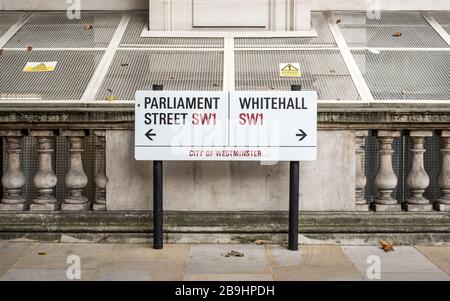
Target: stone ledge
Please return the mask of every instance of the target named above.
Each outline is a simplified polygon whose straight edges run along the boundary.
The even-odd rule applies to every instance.
[[[4,123],[1,129],[64,129],[76,127],[78,129],[134,129],[134,101],[122,103],[78,103],[74,102],[68,103],[0,103],[0,122]],[[318,112],[318,129],[407,129],[411,130],[418,129],[447,129],[450,122],[450,111],[448,103],[356,103],[319,103]]]
[[[0,233],[142,233],[152,233],[152,212],[91,212],[9,212],[0,213]],[[323,233],[328,234],[346,233],[351,234],[386,233],[445,233],[450,235],[450,212],[401,212],[397,213],[377,212],[344,212],[340,213],[326,212],[306,212],[300,214],[299,231],[303,234]],[[287,212],[177,212],[165,212],[165,232],[170,233],[225,233],[229,234],[244,233],[287,233],[288,217]]]

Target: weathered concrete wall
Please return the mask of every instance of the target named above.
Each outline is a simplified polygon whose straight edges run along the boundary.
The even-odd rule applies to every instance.
[[[341,0],[337,1],[323,0],[310,0],[312,10],[361,10],[377,8],[388,10],[450,10],[450,1],[446,0],[435,0],[431,1],[415,0],[381,0],[377,1],[359,0]],[[0,9],[11,10],[64,10],[68,8],[67,0],[0,0]],[[90,0],[81,0],[82,10],[148,10],[148,0],[98,0],[94,1]]]
[[[262,165],[258,162],[165,162],[164,167],[164,187],[165,209],[187,211],[271,211],[288,210],[288,193],[289,163],[285,162],[270,166]],[[302,162],[300,176],[300,209],[307,211],[353,211],[355,207],[355,137],[353,131],[320,131],[318,137],[318,159],[314,162]],[[147,210],[152,208],[152,162],[138,162],[134,160],[134,135],[132,131],[108,131],[106,145],[108,183],[107,188],[107,210]]]

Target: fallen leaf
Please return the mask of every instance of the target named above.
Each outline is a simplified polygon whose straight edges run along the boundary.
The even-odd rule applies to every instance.
[[[174,76],[170,76],[170,80],[173,80],[174,78]]]
[[[126,67],[130,65],[127,63],[123,63],[122,62],[121,67]]]
[[[3,53],[3,49],[0,49],[0,57]]]
[[[27,49],[27,51],[31,52],[33,49],[33,47],[32,46],[28,46]]]
[[[213,83],[214,88],[215,87],[219,86],[219,84],[217,83]]]
[[[331,69],[328,71],[332,74],[336,74],[336,70],[335,69]]]
[[[47,255],[47,253],[45,252],[40,252],[37,254],[42,256],[43,255]]]
[[[380,240],[379,242],[381,246],[381,247],[385,252],[394,251],[394,246],[393,242],[387,242],[383,240]]]
[[[87,30],[91,30],[95,27],[91,24],[85,24],[84,26],[83,24],[83,29],[87,31]]]
[[[337,24],[341,23],[342,20],[341,19],[337,19],[336,22]]]
[[[402,33],[398,31],[394,33],[393,36],[394,37],[398,37],[402,36]]]
[[[276,88],[272,85],[269,85],[268,88],[269,90],[273,90]]]
[[[221,256],[226,257],[244,257],[244,254],[240,252],[232,250],[232,251],[225,253],[221,253]]]
[[[244,257],[244,254],[240,252],[232,250],[230,253],[231,256],[236,257]]]
[[[264,240],[256,240],[254,243],[257,245],[263,245],[268,242]]]
[[[107,88],[107,92],[110,93],[114,92],[112,90],[112,89]]]

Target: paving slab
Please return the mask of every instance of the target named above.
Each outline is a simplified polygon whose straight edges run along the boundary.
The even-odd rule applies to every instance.
[[[446,281],[450,280],[445,274],[439,272],[435,273],[434,272],[424,273],[396,273],[384,272],[386,273],[382,273],[380,281]]]
[[[0,276],[1,276],[11,269],[20,261],[21,257],[16,257],[2,256],[1,260],[0,261]]]
[[[186,274],[183,280],[186,281],[273,281],[273,276],[266,274]]]
[[[106,258],[111,251],[114,247],[114,244],[104,244],[82,243],[43,243],[37,248],[33,250],[33,254],[38,254],[41,252],[46,253],[46,255],[56,257],[66,257],[72,255],[76,255],[81,257],[85,257],[94,256],[102,258]]]
[[[16,242],[0,242],[0,258],[11,257],[19,257],[24,256],[30,253],[32,250],[37,248],[40,244],[40,243],[17,242]]]
[[[339,246],[319,245],[302,245],[299,250],[300,260],[295,256],[295,252],[290,254],[277,247],[276,248],[269,248],[268,255],[271,263],[271,267],[274,280],[281,281],[330,281],[334,280],[349,281],[353,281],[364,280],[360,273],[352,263],[345,255]],[[273,255],[278,252],[280,254]],[[278,251],[274,252],[273,252],[274,249]]]
[[[270,263],[271,267],[279,267],[296,266],[300,264],[302,260],[302,258],[300,250],[296,251],[292,251],[283,246],[279,245],[266,245],[266,253]]]
[[[29,268],[34,269],[38,268],[47,269],[65,269],[71,265],[71,262],[67,263],[68,256],[62,256],[40,255],[33,252],[33,254],[30,254],[20,259],[15,266],[17,268]],[[80,256],[80,261],[81,269],[91,270],[99,267],[105,258],[94,254],[91,256]]]
[[[67,270],[65,269],[26,269],[14,268],[10,270],[0,278],[0,281],[79,281],[75,280],[68,279],[67,274],[66,276]],[[95,272],[94,270],[81,270],[81,281],[86,281],[91,279]]]
[[[150,244],[116,244],[108,256],[108,260],[133,261],[156,260],[183,260],[188,257],[190,245],[186,244],[165,244],[164,249],[160,250],[154,250]]]
[[[416,247],[419,251],[436,265],[448,275],[450,276],[450,246],[416,246]]]
[[[92,279],[92,280],[105,281],[179,281],[183,280],[185,265],[184,260],[167,260],[163,261],[159,260],[129,261],[123,261],[115,260],[113,261],[105,261],[97,270]]]
[[[301,264],[313,267],[316,266],[334,266],[346,268],[355,268],[353,264],[345,254],[340,246],[332,245],[301,245],[300,250],[302,257]]]
[[[391,252],[384,252],[381,248],[374,246],[343,246],[343,250],[363,276],[367,280],[367,268],[373,264],[371,263],[366,263],[369,256],[374,255],[379,256],[381,265],[380,268],[381,276],[381,280],[384,280],[386,275],[386,280],[393,279],[404,279],[404,277],[415,274],[414,279],[419,280],[431,278],[439,278],[444,279],[449,277],[433,263],[413,247],[402,246],[395,247],[395,251]]]
[[[274,280],[279,281],[362,281],[363,278],[359,272],[354,268],[344,268],[340,266],[316,266],[300,265],[296,267],[278,267],[272,269],[272,273]]]
[[[190,274],[270,274],[268,262],[265,253],[265,247],[257,245],[225,244],[218,245],[192,245],[189,254],[187,261],[186,273]],[[233,250],[244,254],[244,257],[226,257],[222,255]]]

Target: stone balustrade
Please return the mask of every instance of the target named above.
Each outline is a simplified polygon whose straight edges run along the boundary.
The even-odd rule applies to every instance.
[[[3,140],[3,150],[4,154],[2,179],[3,195],[0,202],[0,211],[107,211],[107,188],[108,178],[105,164],[115,164],[114,160],[108,161],[106,157],[106,142],[107,130],[43,129],[15,130],[0,130],[0,135]],[[354,187],[355,211],[390,211],[394,212],[407,211],[450,211],[450,130],[444,129],[427,130],[423,129],[357,129],[351,130],[355,138],[355,164]],[[58,136],[62,139],[67,139],[68,149],[66,174],[63,183],[57,183],[62,179],[57,177],[54,157],[57,146],[55,141]],[[403,152],[409,152],[407,167],[401,180],[394,167],[393,157],[396,151],[393,143],[405,136],[409,142]],[[430,151],[425,148],[427,140],[432,138],[434,133],[439,139],[441,150],[432,155],[440,162],[439,172],[432,175],[428,174],[424,157]],[[377,171],[373,178],[367,177],[364,161],[366,156],[365,143],[370,136],[377,140]],[[86,173],[84,159],[84,146],[87,136],[93,136],[95,155],[95,174],[89,177]],[[30,170],[30,164],[24,161],[22,142],[26,135],[35,145],[35,155],[37,162],[35,170]],[[427,198],[424,193],[432,182],[437,184],[440,190],[440,197],[433,199]],[[398,189],[400,180],[405,184],[408,195],[402,200],[397,199],[395,191]],[[95,183],[95,195],[89,199],[86,194],[86,188],[89,183]],[[376,188],[376,195],[372,198],[368,198],[364,191],[369,184]],[[23,193],[26,184],[31,185],[34,192],[29,200]],[[65,197],[57,200],[57,189],[63,184],[65,188]],[[28,183],[23,169],[26,164],[28,171],[33,173],[32,183]]]
[[[356,168],[355,191],[356,211],[367,211],[371,209],[375,211],[384,211],[397,212],[402,210],[416,212],[420,212],[433,211],[433,207],[432,200],[425,198],[423,194],[430,184],[430,178],[424,166],[425,140],[433,136],[433,131],[429,130],[411,130],[405,135],[411,139],[411,146],[409,150],[411,157],[410,168],[405,181],[410,194],[402,203],[394,197],[394,191],[398,186],[398,177],[394,171],[393,164],[393,153],[394,155],[393,142],[401,137],[401,131],[397,130],[379,130],[374,132],[378,142],[378,148],[379,166],[374,180],[374,184],[377,190],[377,195],[370,204],[365,200],[363,190],[367,182],[363,168],[362,159],[364,152],[362,149],[368,131],[356,131]],[[434,209],[438,211],[450,211],[450,131],[446,130],[438,130],[436,131],[440,138],[442,147],[441,151],[442,155],[442,161],[438,178],[438,184],[441,195],[434,203]]]
[[[94,131],[97,147],[97,156],[96,161],[101,162],[95,179],[97,197],[92,204],[83,193],[89,181],[83,167],[83,141],[87,132],[83,130],[61,130],[60,136],[66,137],[69,143],[69,168],[65,177],[66,197],[62,200],[57,200],[55,191],[58,181],[54,169],[55,139],[57,135],[57,130],[29,130],[29,136],[34,138],[37,146],[37,168],[34,175],[33,182],[37,196],[31,200],[25,200],[22,190],[26,181],[22,167],[22,148],[23,132],[18,130],[0,130],[0,137],[4,139],[6,154],[6,167],[2,177],[2,183],[4,191],[0,204],[0,211],[23,211],[27,210],[34,211],[84,211],[91,210],[102,211],[106,210],[106,202],[105,193],[106,189],[105,158],[105,131]]]

